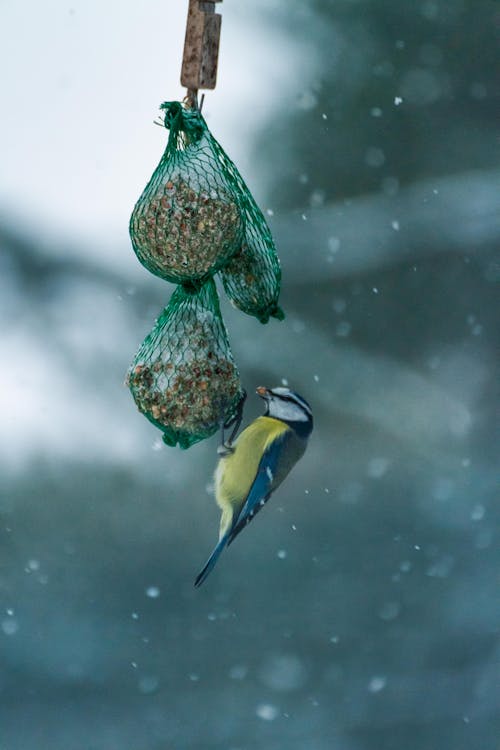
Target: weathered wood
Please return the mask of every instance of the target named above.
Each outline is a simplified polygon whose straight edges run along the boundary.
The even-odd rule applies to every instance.
[[[216,85],[217,68],[221,22],[221,15],[215,12],[215,3],[223,0],[214,0],[210,2],[200,2],[200,0],[189,0],[189,4],[181,76],[181,84],[191,92],[195,92],[200,89],[214,89]]]

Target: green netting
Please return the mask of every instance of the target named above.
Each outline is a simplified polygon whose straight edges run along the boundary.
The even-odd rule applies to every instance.
[[[233,417],[243,393],[238,372],[232,356],[226,331],[221,315],[214,281],[210,278],[199,290],[179,286],[173,294],[168,305],[157,320],[153,329],[143,342],[128,372],[126,382],[140,411],[154,424],[163,431],[163,438],[167,445],[179,445],[185,448],[213,434],[218,428],[222,420],[226,422]]]
[[[231,175],[232,184],[237,193],[239,210],[244,219],[244,229],[243,240],[236,253],[224,266],[220,273],[225,290],[233,304],[242,311],[258,318],[260,322],[265,323],[272,317],[283,319],[285,315],[278,305],[281,280],[281,270],[272,235],[265,219],[237,168],[214,138],[210,135],[213,150],[217,155],[219,162],[227,173]]]
[[[278,305],[281,275],[279,263],[271,233],[263,215],[234,164],[211,134],[199,110],[185,108],[178,102],[168,102],[161,105],[165,112],[165,125],[170,131],[167,147],[161,161],[135,207],[130,222],[130,233],[134,249],[139,259],[152,273],[175,283],[200,280],[220,270],[224,287],[233,305],[265,322],[272,316],[282,319],[283,314]]]
[[[217,271],[241,247],[244,229],[244,218],[240,206],[240,197],[235,178],[236,169],[231,162],[220,159],[220,148],[211,135],[201,114],[196,109],[185,109],[178,101],[162,104],[165,114],[165,126],[170,129],[167,147],[159,164],[133,210],[130,222],[130,234],[133,247],[139,259],[150,272],[174,283],[200,280]]]
[[[262,323],[267,323],[271,316],[283,320],[284,314],[278,304],[281,278],[281,269],[271,233],[263,215],[243,183],[247,196],[244,207],[246,220],[244,240],[240,249],[227,263],[220,273],[224,288],[233,305],[245,313],[255,316]]]

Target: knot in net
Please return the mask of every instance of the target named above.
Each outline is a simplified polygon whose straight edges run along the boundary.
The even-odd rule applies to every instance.
[[[215,433],[223,422],[228,422],[235,414],[243,393],[238,372],[231,352],[226,330],[221,316],[216,288],[211,278],[202,286],[178,287],[150,333],[144,340],[129,369],[126,382],[140,412],[162,431],[164,443],[171,446],[178,444],[184,449]]]

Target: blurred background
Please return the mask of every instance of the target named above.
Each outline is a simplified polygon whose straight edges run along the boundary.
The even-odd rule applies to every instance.
[[[0,4],[0,58],[3,70],[0,205],[2,347],[0,443],[0,746],[2,750],[282,750],[495,750],[500,732],[498,437],[498,307],[499,255],[498,62],[499,8],[492,0],[311,0],[304,2],[227,0],[219,7],[223,17],[218,89],[206,96],[204,113],[215,136],[236,162],[270,221],[282,261],[284,322],[262,326],[222,303],[231,342],[247,390],[287,381],[312,403],[317,423],[307,454],[264,511],[230,549],[200,591],[192,583],[217,537],[218,514],[211,492],[217,438],[184,451],[164,447],[159,432],[138,413],[123,381],[130,360],[173,289],[140,267],[128,241],[128,215],[165,148],[166,132],[153,124],[160,102],[183,96],[178,82],[188,2],[49,1]],[[246,419],[256,417],[262,405],[250,394]]]

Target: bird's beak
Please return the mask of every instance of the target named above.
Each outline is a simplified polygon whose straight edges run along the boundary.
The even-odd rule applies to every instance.
[[[260,386],[256,388],[256,392],[260,397],[265,399],[268,397],[269,393],[269,389],[265,387],[261,386]]]

